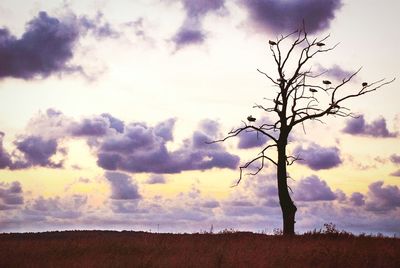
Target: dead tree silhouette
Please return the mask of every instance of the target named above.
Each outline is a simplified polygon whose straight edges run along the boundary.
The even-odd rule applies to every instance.
[[[278,195],[283,218],[283,235],[295,235],[295,216],[297,209],[289,193],[287,167],[299,160],[298,156],[287,156],[287,148],[289,133],[300,124],[305,132],[304,122],[311,120],[322,122],[323,116],[356,117],[352,112],[342,104],[347,100],[361,96],[374,91],[394,81],[395,78],[389,81],[382,79],[370,83],[364,82],[350,93],[343,92],[343,88],[360,72],[361,68],[347,77],[336,83],[332,81],[320,78],[327,72],[315,73],[310,68],[311,60],[319,54],[326,53],[336,48],[338,44],[329,47],[324,43],[328,41],[329,35],[322,38],[310,39],[304,28],[293,32],[285,36],[281,36],[275,41],[270,40],[268,44],[275,64],[277,68],[277,79],[258,69],[256,70],[268,79],[277,90],[275,97],[271,101],[270,105],[255,104],[254,108],[261,109],[264,113],[275,115],[276,121],[272,123],[264,123],[257,126],[251,115],[249,120],[252,124],[243,121],[243,126],[232,130],[222,139],[210,142],[210,143],[221,142],[238,135],[243,132],[257,132],[257,135],[266,135],[270,140],[257,156],[240,167],[240,174],[236,186],[243,179],[243,171],[255,163],[260,163],[255,172],[251,172],[245,175],[257,175],[264,167],[265,163],[269,161],[277,168],[277,179]],[[276,149],[275,157],[270,155],[270,149]]]

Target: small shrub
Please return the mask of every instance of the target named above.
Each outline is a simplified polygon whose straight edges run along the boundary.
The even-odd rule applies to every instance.
[[[279,228],[274,228],[273,231],[273,235],[277,236],[282,235],[283,235],[283,230]]]

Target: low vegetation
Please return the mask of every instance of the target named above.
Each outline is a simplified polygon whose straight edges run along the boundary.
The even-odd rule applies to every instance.
[[[171,234],[125,231],[72,231],[37,233],[7,234],[0,234],[0,267],[400,267],[400,239],[380,236],[355,236],[347,232],[337,231],[333,225],[327,225],[324,230],[315,231],[292,237],[286,237],[278,234],[274,235],[259,234],[247,232],[236,232],[230,228],[219,233],[179,234]]]

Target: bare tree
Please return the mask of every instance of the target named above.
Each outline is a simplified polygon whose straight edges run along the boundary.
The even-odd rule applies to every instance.
[[[320,54],[333,50],[338,44],[329,47],[324,43],[328,41],[329,35],[322,38],[310,39],[303,28],[285,36],[281,36],[275,41],[269,40],[269,47],[275,64],[277,68],[277,78],[257,69],[257,71],[269,79],[274,88],[278,88],[274,99],[266,99],[270,104],[264,105],[257,104],[253,106],[276,118],[273,122],[256,125],[256,118],[249,116],[247,122],[243,121],[243,126],[230,131],[225,138],[213,142],[221,142],[238,135],[243,132],[255,132],[259,135],[266,135],[270,140],[257,156],[240,167],[240,175],[236,185],[242,180],[244,170],[255,164],[259,164],[256,170],[245,175],[257,175],[264,167],[266,162],[270,162],[277,168],[277,181],[279,200],[283,218],[283,235],[294,235],[295,216],[297,209],[289,193],[287,168],[300,158],[296,156],[287,155],[287,147],[289,134],[296,126],[301,125],[305,132],[304,123],[309,120],[322,121],[323,116],[356,117],[344,104],[348,100],[374,91],[394,81],[394,79],[389,81],[382,79],[370,83],[364,82],[355,89],[344,92],[343,88],[359,73],[360,69],[336,83],[321,78],[326,72],[313,73],[312,69],[311,60]],[[278,153],[271,156],[270,149],[276,149]]]

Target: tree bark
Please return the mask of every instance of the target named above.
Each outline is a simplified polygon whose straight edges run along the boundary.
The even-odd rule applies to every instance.
[[[286,155],[286,144],[287,144],[286,140],[281,140],[278,144],[278,158],[277,177],[278,191],[280,206],[282,211],[283,219],[283,235],[295,235],[295,214],[297,209],[293,202],[291,198],[288,190],[287,179],[287,173],[286,166],[287,168]]]

